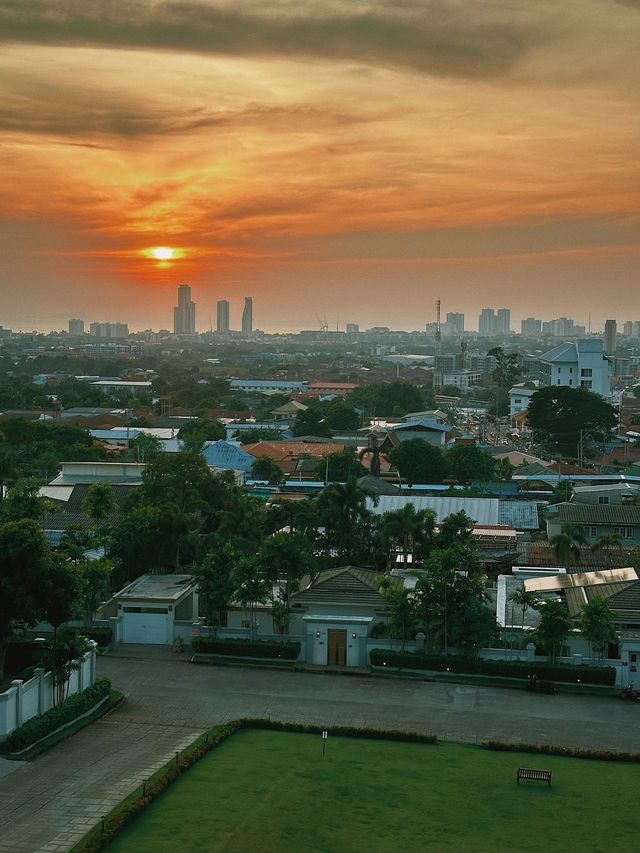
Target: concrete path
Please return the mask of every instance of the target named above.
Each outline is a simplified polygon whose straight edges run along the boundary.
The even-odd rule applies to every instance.
[[[640,751],[640,704],[609,698],[532,695],[527,692],[405,680],[223,667],[196,666],[163,648],[126,647],[99,659],[99,675],[111,677],[115,687],[128,695],[126,701],[110,715],[0,780],[0,852],[7,853],[66,851],[111,808],[206,727],[241,716],[329,724],[363,725],[424,731],[447,739],[471,742],[489,739],[560,744],[589,748]]]

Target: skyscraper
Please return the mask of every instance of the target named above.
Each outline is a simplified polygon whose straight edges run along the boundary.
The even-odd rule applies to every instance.
[[[541,331],[541,320],[534,318],[526,318],[521,321],[521,336],[534,337],[540,335]]]
[[[496,325],[496,333],[506,335],[510,334],[510,309],[502,308],[497,310]]]
[[[449,324],[452,330],[457,333],[464,333],[464,325],[465,317],[464,313],[456,312],[449,312],[446,316],[446,323]]]
[[[217,302],[217,333],[229,333],[229,302],[226,300],[221,300]]]
[[[251,333],[253,330],[253,302],[252,297],[245,297],[245,302],[242,317],[242,333]]]
[[[196,323],[195,318],[195,313],[196,305],[191,299],[191,288],[187,285],[180,285],[178,288],[178,304],[174,308],[174,334],[195,334]]]
[[[83,335],[85,330],[84,321],[80,319],[70,319],[68,325],[68,330],[70,335]]]
[[[617,325],[616,320],[607,319],[605,323],[604,336],[604,350],[605,354],[614,354],[617,346]]]
[[[490,336],[496,332],[496,327],[497,319],[494,310],[490,308],[483,308],[479,318],[479,334],[482,336]]]

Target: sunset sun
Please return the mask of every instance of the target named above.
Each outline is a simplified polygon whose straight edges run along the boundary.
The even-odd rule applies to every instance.
[[[158,260],[171,260],[175,258],[176,254],[174,249],[169,247],[155,247],[150,251],[153,257]]]

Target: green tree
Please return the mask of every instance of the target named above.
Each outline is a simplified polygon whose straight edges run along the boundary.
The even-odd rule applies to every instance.
[[[579,525],[570,523],[562,524],[560,533],[555,535],[549,539],[549,543],[552,545],[555,556],[561,561],[567,573],[569,573],[573,562],[578,566],[581,562],[581,547],[587,545],[587,538],[583,527]]]
[[[508,458],[502,458],[504,459],[495,460],[496,463],[495,468],[495,473],[499,480],[506,481],[510,481],[515,470],[515,467]]]
[[[416,623],[416,615],[410,590],[406,589],[401,583],[395,582],[387,575],[381,582],[381,591],[391,611],[389,625],[392,635],[401,640],[403,651],[407,642],[412,636]]]
[[[540,622],[536,631],[537,636],[547,651],[552,663],[555,663],[562,650],[562,646],[569,635],[572,627],[572,623],[567,608],[563,603],[552,600],[543,600],[538,605],[541,615]]]
[[[564,455],[576,458],[581,437],[585,432],[602,437],[608,436],[617,423],[616,410],[600,396],[582,387],[573,389],[565,386],[550,386],[534,393],[531,398],[528,411],[528,420],[536,441],[544,444],[551,445]]]
[[[304,411],[299,411],[292,426],[292,431],[294,436],[301,436],[310,435],[324,437],[331,437],[331,432],[328,422],[322,407],[317,404],[312,404]]]
[[[342,399],[337,399],[326,404],[326,419],[330,429],[337,431],[345,430],[349,431],[357,429],[359,425],[359,416],[354,407]]]
[[[148,433],[140,433],[129,443],[130,451],[137,463],[145,464],[149,462],[163,451],[162,442],[158,437]]]
[[[257,443],[263,441],[280,441],[282,437],[281,431],[276,429],[258,428],[240,431],[236,437],[239,439],[241,445],[247,445]]]
[[[224,426],[220,421],[205,419],[193,419],[188,421],[180,428],[177,438],[184,443],[194,442],[203,444],[209,441],[216,441],[226,438],[226,430]]]
[[[528,591],[523,588],[525,587],[518,587],[513,593],[510,598],[510,602],[520,608],[522,616],[521,619],[521,628],[523,636],[524,634],[524,630],[525,618],[527,609],[531,609],[536,605],[538,598],[537,594],[533,591]]]
[[[43,533],[35,521],[27,519],[0,525],[0,680],[3,676],[7,646],[17,627],[23,625],[32,626],[45,617],[49,587],[51,563],[51,553]]]
[[[235,597],[238,602],[245,610],[249,618],[251,634],[251,639],[255,639],[256,613],[256,606],[269,600],[272,592],[272,586],[269,579],[265,574],[263,565],[254,557],[241,557],[237,562],[234,568],[234,575]]]
[[[502,347],[498,346],[490,350],[487,355],[496,357],[496,367],[491,375],[497,386],[496,408],[499,415],[508,413],[507,397],[507,393],[512,386],[519,373],[519,359],[516,353],[506,353]]]
[[[112,487],[110,483],[91,484],[88,488],[87,494],[83,502],[83,509],[85,513],[92,521],[94,525],[94,529],[98,532],[108,515],[115,509],[116,505]]]
[[[486,482],[494,480],[496,475],[496,466],[494,458],[486,451],[474,446],[457,444],[448,453],[448,461],[452,472],[457,480],[461,482],[469,482],[473,481]]]
[[[335,453],[330,453],[322,459],[319,459],[314,469],[315,476],[320,480],[328,482],[346,482],[350,476],[360,477],[367,472],[356,458],[355,453],[350,447],[343,450]]]
[[[621,551],[623,544],[622,537],[616,533],[612,533],[610,534],[602,534],[594,545],[591,546],[591,551],[596,552],[601,551],[605,554],[607,565],[611,567],[613,563],[612,552],[615,550]]]
[[[45,512],[51,508],[51,503],[39,495],[39,484],[33,477],[19,481],[10,488],[5,498],[0,504],[0,517],[4,522],[19,521],[24,519],[41,520]]]
[[[267,455],[263,455],[256,458],[251,467],[251,473],[253,478],[259,480],[265,480],[270,484],[277,484],[283,482],[285,478],[284,472],[276,462]]]
[[[90,627],[96,612],[102,603],[109,598],[111,579],[113,571],[113,562],[105,557],[98,559],[85,559],[76,569],[78,586],[77,597],[79,608],[85,627]]]
[[[446,457],[439,448],[422,439],[416,438],[405,441],[389,452],[388,457],[391,464],[395,466],[403,478],[411,484],[422,484],[426,483],[439,484],[447,475],[449,466]]]
[[[241,556],[232,543],[217,539],[210,544],[211,549],[200,563],[193,568],[193,573],[198,585],[200,611],[205,617],[207,625],[215,630],[226,623],[226,612],[233,599],[235,587],[234,569]]]
[[[43,657],[42,666],[52,673],[54,697],[54,705],[60,705],[67,697],[71,673],[80,669],[80,659],[89,648],[87,638],[78,634],[74,628],[62,628],[56,635],[53,642],[48,649]]]
[[[367,457],[371,457],[369,465],[369,473],[375,477],[380,477],[381,469],[381,450],[377,436],[371,435],[369,438],[369,444],[359,452],[358,458],[360,462]]]
[[[587,602],[582,612],[580,624],[581,632],[589,644],[592,659],[597,657],[600,661],[607,650],[609,643],[614,643],[617,639],[614,623],[614,617],[607,600],[602,597],[596,597]]]
[[[314,575],[316,570],[315,561],[311,545],[307,537],[300,533],[277,533],[264,539],[256,556],[259,569],[264,576],[274,585],[280,582],[284,582],[282,594],[282,600],[288,610],[291,594],[297,590],[300,580],[306,575]]]
[[[403,417],[408,413],[421,411],[425,404],[425,396],[419,388],[407,382],[396,381],[387,383],[374,383],[357,388],[346,399],[347,403],[357,408],[362,408],[370,416]]]
[[[370,551],[370,528],[372,521],[372,515],[366,506],[368,497],[376,502],[378,498],[358,485],[356,478],[350,477],[345,484],[332,484],[323,489],[317,501],[318,521],[319,525],[325,528],[326,550],[328,554],[334,553],[339,561],[354,565]]]
[[[408,556],[412,554],[412,567],[416,568],[428,555],[434,543],[435,535],[435,514],[430,510],[417,511],[412,503],[408,503],[400,509],[384,513],[381,520],[381,533],[383,541],[387,542],[392,549],[392,558],[399,548],[403,556],[403,565],[406,571],[408,567]]]

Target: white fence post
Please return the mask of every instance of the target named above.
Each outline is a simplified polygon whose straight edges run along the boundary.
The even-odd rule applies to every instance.
[[[11,683],[12,688],[15,688],[15,724],[16,728],[22,724],[23,710],[22,706],[23,698],[23,680],[13,680]]]
[[[38,701],[37,705],[38,709],[38,715],[45,713],[45,697],[44,693],[45,687],[45,683],[44,679],[45,671],[43,668],[36,668],[34,671],[34,678],[38,678],[38,685],[37,689]]]

